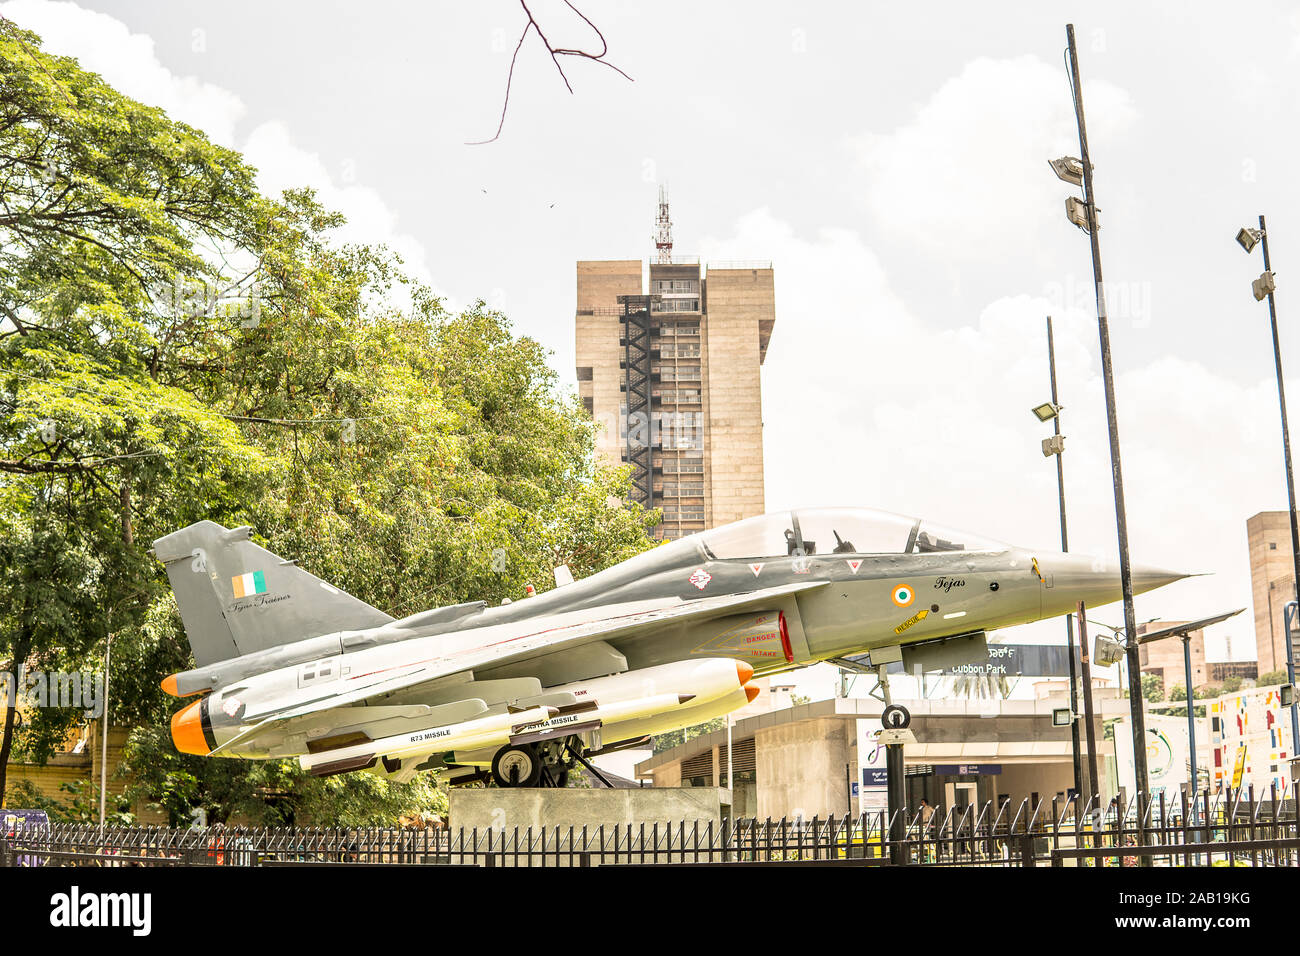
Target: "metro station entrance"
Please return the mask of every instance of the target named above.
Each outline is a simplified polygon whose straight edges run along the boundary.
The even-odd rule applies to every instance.
[[[952,808],[964,808],[978,805],[978,784],[973,781],[968,782],[950,782],[945,785],[945,805]]]

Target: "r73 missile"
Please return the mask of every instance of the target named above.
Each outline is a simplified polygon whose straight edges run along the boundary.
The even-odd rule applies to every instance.
[[[333,772],[336,765],[352,764],[354,770],[379,757],[399,758],[430,753],[436,750],[488,747],[498,742],[504,743],[511,735],[527,726],[548,720],[557,713],[557,708],[541,706],[514,713],[496,714],[459,723],[423,729],[390,737],[299,756],[300,765],[306,770],[319,772],[323,768],[330,768],[327,772]]]

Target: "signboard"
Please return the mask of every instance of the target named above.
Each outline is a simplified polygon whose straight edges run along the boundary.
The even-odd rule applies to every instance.
[[[43,810],[13,809],[0,810],[0,836],[13,836],[25,827],[45,827],[49,825],[47,812]]]
[[[885,745],[880,739],[882,728],[879,720],[873,718],[856,720],[856,734],[861,788],[855,783],[854,788],[860,798],[860,812],[886,809],[888,802],[888,780]]]
[[[1155,801],[1163,791],[1168,801],[1176,802],[1183,787],[1187,784],[1190,761],[1186,718],[1148,714],[1145,719],[1147,740],[1146,751],[1150,798]],[[1132,726],[1127,718],[1114,725],[1116,763],[1121,782],[1129,794],[1136,793],[1135,770],[1132,749]]]
[[[1247,745],[1243,743],[1239,746],[1234,766],[1231,786],[1235,789],[1240,788],[1246,764]]]
[[[962,765],[935,765],[932,772],[936,775],[964,776],[969,775],[1000,775],[1002,771],[1002,766],[997,764],[966,764]]]
[[[950,666],[934,672],[950,676],[967,675],[979,675],[1041,677],[1063,677],[1069,674],[1069,649],[1062,646],[1045,644],[999,644],[989,643],[987,647],[987,660]],[[888,665],[888,673],[905,673],[905,668],[900,661]],[[1074,652],[1077,661],[1078,655],[1075,647]]]
[[[884,746],[913,744],[917,742],[915,735],[909,728],[888,728],[880,732],[877,741]]]

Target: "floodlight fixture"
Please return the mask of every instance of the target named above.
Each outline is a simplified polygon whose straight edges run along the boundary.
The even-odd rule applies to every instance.
[[[1125,657],[1126,649],[1126,643],[1117,637],[1108,637],[1100,634],[1095,637],[1093,663],[1097,666],[1108,667],[1113,665]]]
[[[1060,406],[1052,402],[1045,402],[1030,409],[1036,417],[1042,422],[1047,422],[1057,417],[1062,406]]]
[[[1084,170],[1082,161],[1076,158],[1068,156],[1057,159],[1049,160],[1049,164],[1059,179],[1068,183],[1078,186],[1082,186],[1084,181]]]
[[[1248,227],[1243,227],[1236,236],[1236,240],[1246,253],[1250,253],[1263,236],[1262,230]]]
[[[1070,708],[1055,708],[1052,712],[1052,726],[1057,727],[1061,727],[1070,726],[1073,722],[1075,717]]]

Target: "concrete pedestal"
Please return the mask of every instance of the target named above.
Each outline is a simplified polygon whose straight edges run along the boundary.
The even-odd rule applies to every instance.
[[[723,855],[715,851],[723,836],[724,818],[730,811],[731,791],[722,788],[555,789],[492,788],[486,789],[454,789],[450,795],[450,820],[453,858],[489,866],[594,866],[609,863],[663,863],[720,859]]]
[[[684,822],[689,830],[697,823],[701,829],[712,823],[716,829],[730,809],[731,792],[724,788],[552,789],[499,788],[477,789],[459,788],[450,792],[449,826],[454,830],[543,830],[580,831],[585,826],[589,834],[603,826],[612,831],[616,827],[680,826]]]

